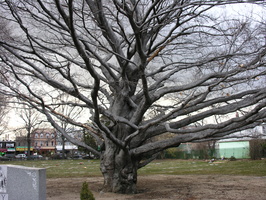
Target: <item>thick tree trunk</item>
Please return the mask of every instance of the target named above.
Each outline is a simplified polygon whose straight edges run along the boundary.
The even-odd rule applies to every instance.
[[[123,150],[122,150],[117,147],[110,141],[106,142],[106,147],[101,158],[101,170],[104,177],[104,182],[103,191],[110,192],[129,194],[132,193],[136,193],[137,173],[138,164],[137,160],[132,159],[132,158],[128,153]]]
[[[65,159],[66,158],[65,149],[65,140],[66,140],[64,136],[63,135],[61,136],[62,142],[62,158]]]
[[[27,138],[27,159],[30,159],[30,157],[31,151],[30,153],[31,146],[31,142],[30,133],[31,133],[29,129],[28,131],[27,136],[26,140]]]

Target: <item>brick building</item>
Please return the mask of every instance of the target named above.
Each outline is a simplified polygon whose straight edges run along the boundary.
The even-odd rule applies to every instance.
[[[37,153],[43,155],[49,155],[55,153],[56,149],[56,130],[54,129],[42,128],[44,129],[39,128],[32,131],[31,136],[31,143],[33,147],[35,153]]]

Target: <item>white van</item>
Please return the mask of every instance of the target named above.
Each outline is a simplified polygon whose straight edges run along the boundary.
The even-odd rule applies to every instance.
[[[18,154],[14,157],[17,158],[22,159],[26,159],[27,158],[26,154]]]

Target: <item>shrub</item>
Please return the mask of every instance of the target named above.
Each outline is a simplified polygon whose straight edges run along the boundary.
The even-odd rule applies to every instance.
[[[236,161],[236,158],[233,156],[232,156],[228,159],[231,161]]]
[[[178,158],[177,155],[177,148],[170,148],[164,151],[164,158],[168,158],[173,159],[174,158]]]
[[[80,200],[95,200],[95,199],[92,193],[89,189],[88,184],[87,182],[84,182],[82,186],[82,188],[80,194]]]

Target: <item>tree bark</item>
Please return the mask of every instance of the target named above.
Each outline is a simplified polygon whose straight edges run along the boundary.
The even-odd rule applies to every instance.
[[[61,138],[62,140],[62,158],[65,159],[66,158],[65,151],[65,138],[62,134]]]
[[[27,142],[27,159],[30,159],[31,151],[30,153],[31,145],[31,128],[27,128],[27,134],[26,138]]]
[[[104,179],[103,191],[108,192],[123,193],[125,194],[136,193],[137,174],[138,164],[138,160],[129,155],[128,151],[120,149],[114,144],[109,140],[105,144],[105,149],[102,155],[100,168],[103,175]]]

